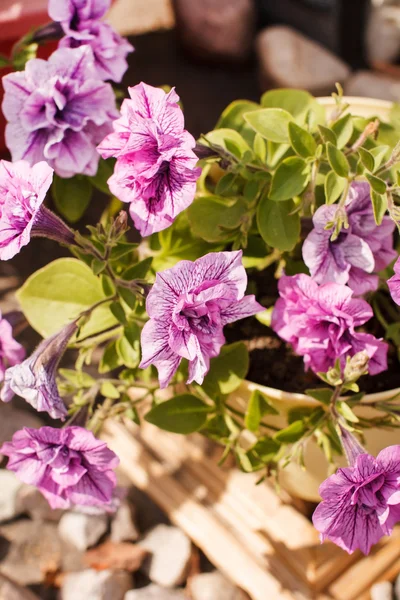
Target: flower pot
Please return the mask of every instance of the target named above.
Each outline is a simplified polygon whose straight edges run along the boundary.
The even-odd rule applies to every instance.
[[[311,501],[320,501],[318,490],[320,483],[331,473],[329,465],[322,451],[312,439],[305,443],[304,460],[306,469],[304,470],[294,462],[281,471],[280,483],[291,495]],[[240,387],[232,395],[229,401],[242,410],[246,407],[252,391],[256,388],[271,399],[281,413],[287,412],[290,408],[302,406],[317,406],[318,402],[303,394],[290,393],[276,389],[259,385],[245,380]],[[377,116],[383,120],[388,120],[392,103],[380,100],[347,96],[346,100],[350,106],[348,110],[357,116],[368,117]],[[365,431],[366,448],[373,456],[387,446],[400,443],[400,430],[388,430],[374,428]],[[376,410],[368,406],[369,403],[379,400],[386,400],[400,393],[400,388],[393,390],[367,395],[362,399],[362,406],[358,407],[355,412],[366,417],[370,417],[378,414]],[[335,108],[335,102],[330,96],[317,99],[326,108],[327,114]],[[267,421],[280,427],[285,427],[285,419],[282,415],[278,417],[268,417]],[[338,462],[342,466],[346,466],[346,461],[342,456]]]

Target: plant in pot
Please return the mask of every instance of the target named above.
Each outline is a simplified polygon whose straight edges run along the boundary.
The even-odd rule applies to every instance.
[[[320,484],[321,501],[313,516],[319,532],[349,552],[359,547],[364,553],[400,519],[400,467],[398,381],[398,347],[400,343],[400,284],[396,227],[400,220],[399,148],[400,120],[397,106],[343,97],[340,86],[331,99],[316,99],[301,90],[273,90],[263,95],[260,104],[237,100],[224,111],[214,130],[195,140],[185,128],[177,92],[140,83],[128,89],[129,94],[118,107],[121,96],[106,80],[121,79],[129,46],[98,21],[108,2],[50,2],[50,15],[66,35],[47,62],[33,57],[22,40],[18,72],[5,75],[3,111],[8,122],[6,136],[13,162],[1,161],[0,260],[11,259],[36,236],[48,237],[69,248],[73,256],[52,261],[27,279],[16,295],[26,320],[44,339],[27,359],[6,315],[1,319],[3,402],[18,395],[57,424],[19,431],[0,451],[9,458],[8,465],[24,481],[39,488],[53,507],[95,505],[111,511],[118,503],[114,471],[119,459],[98,437],[105,419],[145,420],[165,430],[183,434],[199,432],[223,446],[222,460],[232,453],[240,469],[276,479],[296,494],[318,500],[315,484]],[[83,234],[70,228],[89,204],[93,185],[109,196],[108,210]],[[67,348],[75,349],[75,368],[64,368]],[[105,56],[104,32],[109,32],[113,52]],[[49,191],[59,215],[46,207]],[[132,225],[142,235],[138,244],[132,237]]]

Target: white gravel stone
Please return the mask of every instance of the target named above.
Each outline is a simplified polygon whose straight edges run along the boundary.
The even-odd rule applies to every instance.
[[[256,41],[256,48],[260,65],[260,81],[263,90],[273,87],[283,87],[305,89],[316,95],[328,94],[335,90],[335,82],[343,83],[350,74],[349,66],[327,49],[292,28],[285,26],[272,26],[261,31],[258,35]]]
[[[108,528],[108,519],[107,515],[92,515],[75,512],[67,512],[61,517],[58,528],[60,536],[63,540],[71,544],[81,551],[83,551],[90,547],[95,545],[106,532]]]
[[[186,600],[188,598],[182,590],[178,589],[173,590],[164,588],[154,584],[136,590],[132,590],[128,592],[125,596],[124,600]],[[213,600],[219,600],[216,596]]]
[[[33,520],[54,521],[59,521],[64,511],[59,509],[52,509],[46,499],[37,488],[24,484],[18,491],[17,500],[19,510],[23,513],[27,513]]]
[[[344,85],[344,91],[346,95],[367,97],[399,102],[400,100],[400,81],[389,77],[377,74],[371,71],[357,71],[348,79]]]
[[[84,571],[67,574],[63,581],[63,584],[59,596],[60,600],[123,600],[127,591],[132,588],[133,582],[132,578],[130,574],[122,571],[114,572],[108,570],[100,571],[89,569]]]
[[[174,587],[183,583],[186,579],[188,567],[191,555],[191,544],[190,540],[180,529],[168,525],[160,524],[148,532],[139,544],[152,554],[143,563],[142,569],[148,576],[152,582],[164,587]]]
[[[2,469],[0,471],[0,522],[2,522],[10,520],[23,513],[22,512],[18,504],[18,493],[23,484],[17,477],[14,472]]]
[[[139,532],[136,526],[133,515],[133,509],[128,501],[123,501],[112,519],[111,528],[111,540],[114,542],[121,542],[136,541],[139,536]]]
[[[246,600],[247,596],[238,588],[217,571],[207,573],[202,573],[191,577],[188,583],[188,588],[190,592],[192,600]]]
[[[386,581],[384,582],[380,582],[373,585],[370,591],[371,600],[392,600],[393,594],[393,586],[390,582]]]

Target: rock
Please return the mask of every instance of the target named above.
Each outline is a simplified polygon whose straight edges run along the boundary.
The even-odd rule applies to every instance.
[[[203,59],[223,59],[233,61],[240,61],[247,58],[251,50],[255,30],[256,16],[255,4],[253,0],[195,0],[173,0],[173,6],[175,13],[178,35],[185,48],[195,57]]]
[[[91,569],[83,571],[74,573],[70,573],[65,576],[59,596],[60,600],[123,600],[127,591],[131,589],[133,584],[132,576],[124,571],[113,572],[108,570],[98,571]]]
[[[391,582],[386,581],[384,582],[380,582],[373,585],[370,591],[371,600],[392,600],[393,595],[393,587]]]
[[[28,514],[32,519],[58,522],[64,512],[62,509],[52,509],[46,499],[37,488],[23,484],[18,491],[17,498],[18,507],[21,513]]]
[[[328,50],[290,27],[284,26],[273,26],[265,29],[258,34],[256,41],[256,48],[260,65],[260,81],[263,90],[272,87],[281,87],[305,89],[315,95],[328,94],[335,90],[335,83],[344,81],[348,76],[350,72],[349,66]]]
[[[22,587],[15,582],[0,573],[0,600],[41,600],[34,593],[27,589]]]
[[[133,509],[129,502],[123,501],[112,519],[111,528],[111,539],[113,542],[136,541],[139,536],[139,532],[136,526],[133,516]]]
[[[351,76],[346,82],[344,86],[344,91],[346,95],[368,97],[391,101],[400,101],[400,81],[369,71],[358,71]]]
[[[106,514],[93,515],[76,512],[66,512],[61,518],[58,527],[59,534],[62,539],[76,547],[79,550],[83,551],[96,544],[106,532],[108,528],[108,518]]]
[[[202,573],[191,577],[188,582],[188,587],[192,600],[214,600],[218,598],[218,600],[247,600],[248,596],[217,571],[215,571],[208,573]]]
[[[139,544],[152,554],[144,562],[142,569],[148,576],[152,582],[164,587],[173,587],[182,584],[185,580],[191,555],[191,543],[189,538],[178,528],[171,526],[160,524],[148,532]]]
[[[397,7],[381,6],[372,9],[369,16],[365,34],[366,48],[366,54],[369,62],[380,61],[392,64],[399,55],[400,51],[400,12]],[[397,19],[393,18],[394,16],[393,7],[397,14]]]
[[[128,591],[125,596],[124,600],[186,600],[187,597],[182,590],[172,590],[164,588],[154,584],[135,590]],[[216,596],[213,600],[217,600]]]
[[[3,557],[0,561],[0,572],[23,585],[33,585],[42,583],[45,571],[56,569],[61,563],[61,544],[55,523],[44,523],[27,519],[20,520],[0,526],[0,533],[2,540],[1,546],[8,545],[7,551],[1,552]]]
[[[1,491],[0,498],[0,522],[7,521],[23,513],[20,509],[18,502],[18,493],[23,484],[17,477],[14,472],[2,469],[0,471],[0,487]]]

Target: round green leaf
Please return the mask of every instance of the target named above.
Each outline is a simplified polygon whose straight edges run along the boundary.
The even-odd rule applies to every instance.
[[[250,147],[241,135],[233,129],[221,128],[220,129],[216,129],[206,134],[205,139],[212,144],[214,144],[223,148],[227,151],[239,158],[246,152],[252,152]]]
[[[330,171],[327,175],[325,179],[324,186],[326,202],[328,204],[333,204],[339,198],[343,191],[345,187],[347,180],[344,178],[338,176],[334,171]]]
[[[90,202],[92,194],[92,184],[87,176],[77,175],[71,178],[64,179],[54,174],[52,191],[56,207],[62,216],[71,223],[79,221],[85,212]]]
[[[304,158],[307,158],[315,155],[317,145],[313,137],[310,133],[293,122],[290,122],[288,128],[289,132],[290,142],[293,148],[297,154]]]
[[[302,124],[311,115],[311,125],[325,122],[325,109],[316,100],[311,94],[303,90],[283,88],[281,89],[271,90],[263,94],[261,101],[262,106],[268,108],[282,108],[291,114],[295,119],[298,124]]]
[[[364,148],[360,147],[358,150],[358,154],[359,154],[362,165],[370,172],[373,172],[375,167],[375,161],[374,157],[369,151]]]
[[[372,190],[371,193],[371,197],[374,215],[375,221],[377,225],[381,224],[384,216],[388,207],[387,193],[381,195],[376,192]]]
[[[213,409],[197,397],[189,394],[183,394],[161,403],[150,410],[145,416],[145,420],[155,425],[161,429],[175,433],[186,434],[192,433],[199,430],[207,422],[207,416]]]
[[[87,265],[74,258],[62,258],[50,263],[30,276],[17,293],[17,297],[23,312],[29,323],[42,337],[47,337],[55,333],[89,307],[106,297],[104,293],[100,279],[95,276]],[[94,310],[89,320],[81,329],[80,338],[96,334],[109,328],[118,323],[109,309],[109,305],[105,304]]]
[[[242,216],[246,213],[247,209],[246,203],[240,199],[234,202],[214,197],[203,197],[194,201],[188,209],[188,217],[190,222],[193,235],[201,238],[209,242],[217,242],[229,239],[230,235],[229,229],[233,229],[239,226],[241,221]]]
[[[246,122],[258,133],[268,140],[277,143],[289,143],[288,125],[294,118],[285,110],[277,108],[267,108],[253,111],[244,115]]]
[[[329,163],[331,167],[335,172],[335,173],[341,177],[347,177],[349,173],[349,164],[346,157],[343,152],[336,148],[332,143],[328,142],[327,145],[327,154]]]
[[[227,128],[236,130],[237,132],[241,134],[248,144],[252,144],[254,139],[254,132],[245,121],[243,115],[253,110],[259,109],[260,105],[250,101],[244,100],[238,100],[231,103],[223,112],[215,128],[216,129]]]
[[[332,125],[332,129],[336,136],[337,141],[336,144],[337,148],[341,149],[344,148],[349,141],[352,135],[353,129],[352,114],[347,114],[341,118]]]
[[[248,351],[244,343],[237,342],[232,344],[223,346],[219,355],[211,360],[209,372],[207,374],[203,383],[203,388],[211,397],[218,393],[228,394],[234,391],[240,384],[247,374],[249,363]]]
[[[260,201],[257,212],[257,221],[259,232],[266,243],[272,247],[282,251],[289,251],[293,249],[298,241],[300,236],[300,218],[298,213],[290,214],[295,208],[294,202],[291,200],[280,202],[271,201],[266,195]]]
[[[387,187],[385,181],[369,173],[366,173],[366,177],[373,191],[381,195],[386,193]]]
[[[269,194],[269,199],[276,201],[282,201],[291,199],[303,192],[309,181],[311,169],[310,164],[298,157],[289,157],[282,162],[274,173]]]

